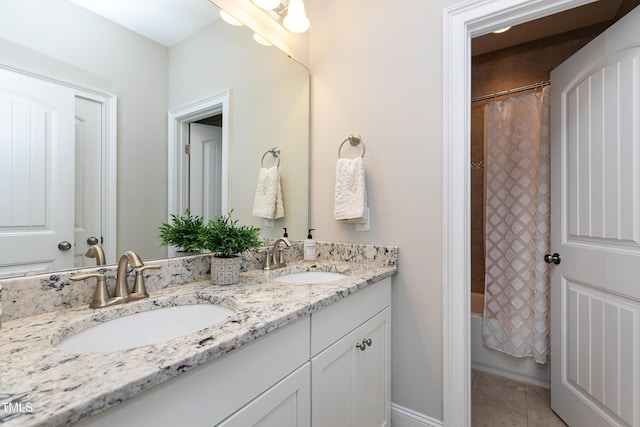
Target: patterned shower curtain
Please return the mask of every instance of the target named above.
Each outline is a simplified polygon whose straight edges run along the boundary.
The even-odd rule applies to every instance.
[[[544,255],[550,251],[550,144],[549,87],[541,91],[489,103],[485,107],[485,299],[483,333],[483,342],[489,347],[517,357],[532,357],[537,363],[546,363],[549,355],[550,302],[549,295],[550,278],[548,266],[544,261]]]

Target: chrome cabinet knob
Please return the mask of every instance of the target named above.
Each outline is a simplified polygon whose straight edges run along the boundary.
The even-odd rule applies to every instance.
[[[57,246],[59,250],[63,251],[67,251],[71,249],[72,248],[72,244],[70,242],[66,241],[60,241]]]
[[[561,258],[559,254],[557,253],[552,254],[554,255],[549,254],[545,254],[544,257],[544,261],[547,263],[552,263],[557,265],[561,263]]]
[[[356,347],[362,351],[366,350],[367,347],[372,345],[372,339],[370,338],[366,338],[368,339],[363,339],[362,342],[356,344]]]
[[[98,244],[99,241],[97,237],[92,236],[87,239],[87,244],[91,246],[94,245]]]

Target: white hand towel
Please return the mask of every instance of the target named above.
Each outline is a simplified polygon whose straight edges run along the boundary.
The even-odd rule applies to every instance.
[[[284,207],[282,199],[281,183],[279,179],[278,166],[268,168],[261,168],[259,172],[258,182],[253,207],[253,215],[267,219],[276,219],[284,217]]]
[[[364,223],[366,219],[367,199],[364,164],[362,158],[359,157],[354,159],[345,159],[341,158],[337,159],[336,172],[334,215],[335,220],[353,223]]]

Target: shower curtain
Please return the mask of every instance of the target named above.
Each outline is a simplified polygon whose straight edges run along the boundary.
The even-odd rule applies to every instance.
[[[550,159],[549,88],[545,86],[541,91],[489,103],[485,107],[485,299],[483,333],[483,342],[489,347],[516,357],[532,357],[537,363],[546,363],[549,355],[550,303],[549,298],[550,276],[548,266],[544,261],[544,255],[550,251]]]

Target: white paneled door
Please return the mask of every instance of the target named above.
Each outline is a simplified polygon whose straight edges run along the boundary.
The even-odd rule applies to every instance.
[[[66,191],[74,188],[74,110],[75,96],[71,89],[40,79],[0,68],[0,277],[20,275],[30,272],[40,272],[73,267],[74,217],[74,191]]]
[[[190,197],[189,204],[192,214],[203,216],[206,221],[222,214],[222,127],[190,123],[190,139],[191,153],[189,159],[189,179]]]
[[[571,427],[640,426],[640,31],[640,8],[637,8],[552,72],[552,249],[559,254],[559,264],[552,264],[552,311],[551,386],[552,408]]]

